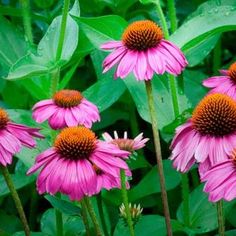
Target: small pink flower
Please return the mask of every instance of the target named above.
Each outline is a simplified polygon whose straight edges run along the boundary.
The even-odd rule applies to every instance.
[[[41,123],[48,119],[49,126],[53,129],[61,129],[67,127],[75,126],[79,125],[83,125],[86,127],[91,128],[93,122],[100,121],[100,117],[99,112],[96,106],[92,103],[85,99],[79,91],[73,90],[61,90],[54,94],[53,99],[43,100],[35,104],[33,108],[33,118],[37,121],[35,122]]]
[[[171,74],[176,75],[180,74],[187,65],[187,60],[179,48],[169,41],[163,39],[163,34],[161,28],[155,23],[149,20],[142,20],[130,24],[123,33],[121,41],[112,41],[105,43],[101,46],[101,49],[108,50],[114,50],[111,54],[106,57],[103,63],[103,73],[104,73],[111,69],[114,65],[118,64],[114,77],[119,77],[123,79],[131,72],[133,72],[137,80],[151,80],[153,76],[154,72],[158,74],[162,74],[166,71]]]
[[[210,88],[212,89],[208,92],[211,93],[220,93],[225,94],[231,97],[235,100],[236,100],[236,62],[230,66],[228,70],[220,70],[220,71],[222,75],[221,76],[217,76],[211,77],[203,81],[203,85],[206,87]]]
[[[184,172],[188,171],[195,162],[200,162],[199,171],[201,176],[211,167],[220,162],[227,160],[230,155],[232,150],[236,145],[236,104],[234,100],[227,95],[219,94],[210,94],[203,99],[194,110],[192,117],[187,122],[176,129],[176,134],[171,144],[172,154],[170,159],[173,160],[173,166],[179,171]]]
[[[230,159],[226,159],[226,160],[215,165],[209,170],[202,175],[201,180],[201,181],[206,182],[204,187],[204,191],[208,193],[209,193],[209,201],[216,202],[222,199],[225,199],[226,201],[230,201],[236,198],[236,153],[234,149],[232,158]]]
[[[45,151],[36,157],[36,164],[29,170],[27,174],[32,174],[42,167],[43,167],[37,179],[37,188],[40,194],[47,192],[52,195],[59,192],[69,195],[71,200],[79,200],[85,196],[91,196],[98,193],[102,187],[108,189],[119,186],[120,179],[119,174],[120,169],[124,169],[127,175],[131,174],[127,165],[122,158],[128,158],[129,152],[120,150],[116,145],[102,141],[96,139],[95,135],[92,131],[85,127],[80,126],[65,128],[57,137],[53,147]]]
[[[143,133],[141,133],[136,137],[133,139],[128,139],[127,132],[124,132],[124,136],[123,138],[119,138],[117,133],[118,132],[114,131],[114,138],[107,133],[107,132],[102,135],[105,141],[113,143],[118,145],[121,150],[126,150],[130,152],[132,152],[139,149],[143,148],[148,140],[150,140],[147,138],[143,138]]]
[[[17,153],[21,150],[22,146],[25,146],[29,148],[33,148],[36,146],[36,142],[34,141],[33,137],[43,138],[45,137],[38,132],[41,129],[35,128],[33,128],[11,122],[6,111],[0,108],[0,164],[4,166],[5,166],[12,163],[12,159],[13,155]]]

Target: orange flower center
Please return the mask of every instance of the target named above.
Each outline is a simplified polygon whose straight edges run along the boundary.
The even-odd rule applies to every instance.
[[[62,90],[55,93],[53,97],[53,99],[56,105],[57,105],[64,108],[68,108],[76,106],[80,104],[80,103],[83,98],[82,94],[78,91],[74,90],[69,90],[65,89],[67,90]]]
[[[228,74],[233,81],[236,82],[236,62],[234,63],[229,67]]]
[[[56,139],[54,145],[57,151],[65,158],[75,160],[88,158],[95,148],[96,142],[96,137],[94,133],[89,129],[81,126],[77,127],[71,127],[63,129]]]
[[[135,150],[133,150],[134,141],[131,139],[113,139],[112,143],[115,144],[117,144],[120,149],[123,150],[131,152]]]
[[[141,20],[143,21],[138,21],[131,24],[126,28],[122,36],[122,40],[125,46],[131,50],[144,51],[150,48],[156,47],[163,37],[163,34],[161,28],[155,23],[149,20]]]
[[[8,121],[9,123],[9,118],[7,112],[4,110],[0,108],[0,129],[4,128],[7,124]]]
[[[221,136],[227,135],[232,133],[236,131],[236,105],[235,101],[226,95],[220,94],[211,94],[202,99],[202,100],[195,109],[192,116],[192,120],[194,128],[199,131],[202,135]]]

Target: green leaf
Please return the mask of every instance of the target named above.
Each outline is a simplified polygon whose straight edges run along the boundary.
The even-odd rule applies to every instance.
[[[79,30],[78,26],[69,14],[67,20],[65,36],[62,53],[59,61],[56,61],[56,56],[59,38],[60,32],[61,20],[61,16],[55,18],[49,27],[46,33],[39,43],[37,49],[37,54],[31,52],[27,55],[23,57],[12,66],[8,75],[7,79],[12,80],[21,79],[34,76],[38,76],[46,74],[52,72],[58,65],[63,66],[70,60],[78,44]],[[72,12],[75,12],[74,7]]]
[[[232,30],[236,30],[236,23],[235,19],[236,15],[236,10],[235,3],[229,4],[225,5],[221,5],[216,1],[211,1],[210,8],[207,3],[201,7],[201,11],[198,10],[196,14],[179,28],[170,38],[170,40],[177,44],[181,48],[185,51],[194,48],[198,44],[204,40],[216,34]],[[192,30],[196,28],[198,30]]]
[[[30,236],[47,236],[48,234],[45,235],[45,233],[39,232],[30,232]],[[11,236],[25,236],[25,232],[23,231],[19,232],[17,232]]]
[[[63,218],[64,234],[66,236],[76,236],[80,234],[83,235],[85,232],[84,225],[82,221],[79,217],[71,217],[63,214]],[[54,209],[48,209],[43,215],[41,219],[41,231],[46,235],[55,236],[56,234],[56,227],[55,223],[56,221],[55,217],[55,213]]]
[[[49,195],[45,195],[47,196],[44,196],[51,204],[55,209],[57,209],[63,213],[69,215],[73,216],[78,215],[76,216],[80,215],[80,208],[76,206],[72,203],[58,198],[54,196]]]
[[[216,205],[208,201],[208,196],[203,191],[203,185],[201,185],[195,189],[190,195],[190,199],[189,203],[190,209],[190,219],[189,217],[190,226],[185,228],[188,231],[192,231],[195,233],[204,233],[209,232],[217,228],[218,224],[217,225],[217,220]],[[177,212],[177,219],[184,224],[183,209],[183,204],[181,204]]]
[[[157,172],[157,168],[155,165],[142,179],[136,186],[132,187],[130,191],[129,192],[129,201],[133,202],[144,197],[152,194],[161,192],[159,182],[159,177]],[[163,162],[165,178],[166,178],[166,190],[170,190],[176,187],[180,182],[180,175],[177,171],[173,169],[171,165],[171,161],[167,160],[164,160]]]
[[[9,233],[11,235],[15,232],[21,230],[22,230],[22,228],[20,220],[14,215],[10,215],[5,212],[1,210],[0,211],[0,219],[1,217],[0,226],[0,235],[3,236],[4,236],[4,233]],[[3,235],[1,231],[5,232],[3,233]]]
[[[135,226],[135,235],[138,236],[149,236],[153,235],[164,236],[166,235],[166,230],[165,221],[164,217],[163,217],[159,215],[143,215],[145,216],[141,216],[139,220]],[[129,232],[128,227],[124,225],[124,220],[120,219],[115,229],[114,236],[120,236],[118,235],[126,236],[130,236]],[[173,231],[179,231],[183,228],[182,227],[177,221],[172,220],[171,222]]]

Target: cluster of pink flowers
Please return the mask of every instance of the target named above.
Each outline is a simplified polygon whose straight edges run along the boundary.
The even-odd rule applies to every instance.
[[[236,63],[233,63],[229,68],[229,70],[222,70],[220,71],[222,75],[209,78],[203,81],[203,85],[211,89],[205,98],[203,98],[195,109],[192,116],[187,122],[176,129],[176,134],[171,144],[172,154],[170,158],[173,162],[173,166],[178,170],[182,172],[188,171],[194,163],[199,163],[199,172],[202,182],[206,182],[204,189],[205,192],[209,193],[209,201],[216,202],[222,199],[229,201],[236,198],[236,151],[236,121]]]

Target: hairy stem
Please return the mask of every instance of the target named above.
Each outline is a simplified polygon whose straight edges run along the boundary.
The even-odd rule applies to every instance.
[[[134,228],[133,227],[133,223],[130,210],[129,208],[129,204],[127,191],[126,186],[126,179],[125,170],[121,169],[120,171],[121,185],[122,200],[124,204],[125,208],[125,210],[127,218],[127,223],[129,228],[130,234],[130,236],[135,236]]]
[[[2,174],[9,189],[11,193],[13,199],[15,203],[16,208],[20,217],[20,219],[22,223],[24,231],[26,236],[30,236],[30,229],[28,225],[28,224],[20,199],[16,190],[14,186],[14,184],[8,171],[7,167],[1,166],[0,164],[0,167]]]
[[[176,14],[175,1],[173,0],[167,0],[167,4],[169,16],[170,21],[171,25],[170,30],[171,28],[171,33],[175,32],[175,31],[177,28],[177,19]]]
[[[221,201],[217,202],[217,210],[218,222],[219,236],[224,236],[225,234],[224,218],[223,200],[219,200]]]
[[[98,194],[96,198],[97,202],[98,209],[101,222],[104,233],[105,236],[109,236],[109,234],[107,228],[104,214],[103,207],[103,202],[101,193],[99,194]]]
[[[97,218],[97,217],[94,210],[91,202],[89,198],[88,197],[84,197],[84,200],[86,204],[87,209],[94,225],[96,233],[97,236],[103,236],[103,234],[98,221]]]
[[[153,96],[152,90],[152,86],[151,81],[145,81],[147,97],[148,97],[148,103],[151,120],[154,142],[156,157],[158,172],[160,180],[161,194],[163,207],[164,211],[166,226],[167,231],[167,235],[170,236],[172,235],[172,231],[170,217],[168,202],[164,173],[163,166],[161,150],[160,139],[158,129],[158,125]]]
[[[91,236],[90,232],[89,219],[88,221],[87,210],[86,204],[83,198],[81,201],[81,214],[82,218],[86,231],[86,236]]]
[[[20,0],[21,6],[22,6],[23,22],[24,26],[25,34],[31,45],[32,43],[33,45],[33,37],[31,23],[31,17],[30,8],[30,4],[29,0]]]
[[[66,27],[68,11],[69,11],[70,1],[71,0],[64,0],[64,4],[62,14],[61,27],[60,32],[58,45],[57,50],[56,57],[56,61],[60,60],[62,53],[63,47],[65,36]]]

